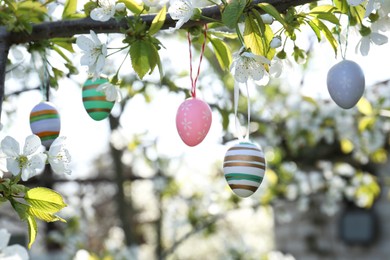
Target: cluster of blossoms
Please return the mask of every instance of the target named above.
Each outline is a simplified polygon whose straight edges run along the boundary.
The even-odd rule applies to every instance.
[[[59,137],[53,142],[48,151],[43,151],[41,141],[37,135],[31,135],[26,138],[22,152],[19,143],[13,138],[7,135],[2,141],[0,149],[2,154],[1,159],[5,160],[6,168],[12,175],[16,176],[20,175],[22,180],[26,181],[30,178],[40,174],[44,168],[46,163],[49,163],[54,173],[59,174],[69,174],[72,172],[69,168],[71,157],[65,146],[65,137]],[[3,175],[0,171],[1,176]]]
[[[363,24],[360,29],[360,34],[363,36],[356,46],[356,50],[360,50],[360,53],[365,56],[368,55],[370,48],[370,44],[382,45],[388,42],[388,37],[380,32],[385,32],[390,29],[390,19],[389,15],[390,11],[390,2],[386,0],[369,0],[366,6],[365,18],[370,17],[370,21],[373,22],[370,27]],[[347,0],[351,6],[357,6],[363,4],[364,0]],[[369,16],[376,10],[376,16]]]

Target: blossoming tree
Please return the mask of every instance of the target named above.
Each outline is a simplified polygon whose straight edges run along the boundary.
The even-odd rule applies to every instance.
[[[390,6],[386,0],[337,0],[322,2],[303,0],[289,2],[281,1],[236,0],[230,1],[192,1],[188,0],[150,1],[121,0],[117,1],[88,1],[80,11],[75,0],[67,0],[59,13],[54,11],[59,5],[50,1],[41,2],[29,0],[19,1],[1,0],[0,12],[0,111],[5,89],[9,87],[4,84],[8,65],[18,66],[13,60],[8,58],[9,50],[16,45],[25,45],[28,52],[36,53],[41,65],[37,70],[41,74],[42,88],[47,94],[50,88],[56,88],[60,78],[77,74],[76,63],[87,66],[92,82],[100,80],[108,58],[117,56],[124,61],[130,57],[132,68],[138,80],[143,80],[157,68],[161,81],[169,86],[159,52],[164,46],[160,39],[161,32],[165,30],[171,31],[170,37],[179,36],[181,30],[188,30],[187,39],[195,44],[202,43],[200,49],[201,59],[207,44],[217,62],[222,75],[233,75],[234,108],[237,122],[237,115],[240,85],[247,85],[261,80],[261,84],[278,77],[285,67],[284,63],[291,56],[296,63],[303,63],[307,57],[306,50],[299,47],[299,31],[304,27],[310,28],[318,41],[325,39],[336,56],[341,55],[344,59],[350,30],[357,29],[362,37],[357,47],[363,55],[368,55],[371,44],[381,45],[387,43],[387,37],[380,32],[388,30]],[[37,231],[36,218],[49,222],[63,219],[54,214],[66,206],[60,194],[44,187],[28,188],[20,183],[40,173],[47,163],[58,174],[69,174],[70,155],[64,145],[64,137],[58,137],[45,151],[41,144],[41,139],[35,135],[27,136],[22,152],[17,141],[8,135],[1,143],[1,149],[5,163],[3,171],[11,173],[0,179],[0,201],[9,201],[21,219],[28,222],[30,238],[29,247],[33,244]],[[363,139],[343,137],[344,131],[336,121],[343,117],[331,120],[332,131],[326,132],[323,125],[328,115],[324,115],[314,126],[313,134],[305,133],[304,127],[295,125],[308,123],[286,112],[290,116],[274,120],[281,137],[272,144],[283,149],[273,151],[274,155],[287,155],[283,163],[275,156],[268,162],[272,169],[267,172],[271,175],[278,171],[282,172],[278,180],[272,183],[274,193],[264,195],[263,202],[268,202],[276,196],[285,196],[288,192],[279,188],[282,184],[300,181],[288,169],[288,160],[298,160],[297,147],[302,147],[309,139],[312,148],[324,141],[333,144],[336,139],[340,141],[342,153],[350,154],[353,150],[352,158],[362,163],[384,157],[385,140],[370,150]],[[379,190],[376,180],[364,171],[352,170],[360,174],[340,178],[352,186],[346,196],[363,207],[370,207],[378,194]],[[121,102],[123,90],[132,86],[120,74],[122,64],[95,89],[109,102]],[[357,136],[362,136],[383,126],[381,121],[372,118],[388,105],[383,101],[379,110],[373,109],[367,98],[362,100],[356,113],[363,117],[359,121]],[[122,46],[113,49],[99,38],[99,34],[120,33]],[[229,120],[227,111],[214,105],[221,114],[225,131]],[[325,112],[313,105],[306,111],[314,118]],[[79,62],[72,59],[75,45],[81,50],[83,55]],[[247,98],[248,134],[250,130],[250,94]],[[269,94],[268,105],[272,104],[284,111],[281,102],[273,104],[273,97]],[[253,137],[272,135],[268,130],[259,130]],[[57,55],[56,63],[62,63],[61,69],[47,58],[51,55]],[[323,171],[336,165],[323,164],[319,167]],[[366,192],[358,189],[351,183],[360,183]],[[255,116],[253,120],[258,123],[265,119]],[[316,102],[302,97],[302,102]],[[196,88],[196,82],[191,75],[193,88]],[[84,100],[96,98],[85,95]]]

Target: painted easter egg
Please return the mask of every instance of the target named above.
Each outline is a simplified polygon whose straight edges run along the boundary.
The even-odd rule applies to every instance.
[[[41,140],[42,144],[48,149],[55,139],[59,136],[61,125],[59,113],[52,103],[48,102],[42,102],[34,106],[30,114],[30,127],[33,133],[38,136]]]
[[[202,142],[206,136],[210,128],[212,120],[212,113],[210,108],[208,104],[201,100],[196,98],[190,98],[186,100],[179,106],[176,117],[176,125],[179,135],[185,144],[189,146],[195,146]]]
[[[262,182],[265,173],[266,165],[263,151],[259,147],[252,143],[246,142],[241,142],[228,149],[224,157],[223,170],[225,178],[233,192],[240,197],[249,197],[256,191]]]
[[[89,79],[84,83],[82,91],[82,98],[84,107],[91,118],[97,121],[103,120],[108,117],[114,105],[115,102],[107,101],[104,93],[96,90],[98,86],[104,83],[108,82],[108,80],[104,78],[100,78],[93,81]]]
[[[331,97],[337,105],[345,109],[349,109],[356,105],[356,104],[362,96],[365,88],[365,78],[364,74],[362,70],[358,64],[352,61],[348,60],[343,60],[332,67],[329,71],[327,77],[327,85],[329,93]]]

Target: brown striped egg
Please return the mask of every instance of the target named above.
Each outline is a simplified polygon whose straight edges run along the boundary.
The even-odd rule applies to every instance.
[[[48,149],[55,139],[59,136],[61,125],[59,113],[52,103],[48,102],[41,102],[35,106],[32,110],[30,114],[30,127],[33,133],[38,136],[41,140],[42,144]]]
[[[266,165],[263,151],[254,144],[249,142],[241,142],[228,149],[224,157],[223,170],[225,178],[233,192],[240,197],[249,197],[258,189],[264,177]]]
[[[93,81],[89,79],[83,84],[82,95],[83,105],[89,116],[93,119],[97,121],[103,120],[108,117],[114,105],[114,102],[106,100],[105,93],[96,90],[98,86],[109,81],[104,78],[100,78]]]

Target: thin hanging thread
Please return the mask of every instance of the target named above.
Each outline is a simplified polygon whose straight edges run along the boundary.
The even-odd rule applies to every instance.
[[[191,96],[194,98],[196,98],[196,87],[197,81],[199,77],[200,73],[201,62],[202,62],[205,49],[205,47],[207,39],[207,24],[205,24],[204,27],[204,41],[202,45],[201,50],[198,67],[196,76],[197,77],[193,78],[193,70],[192,61],[193,57],[192,52],[192,44],[191,37],[189,32],[187,33],[187,37],[189,45],[190,68],[191,91]]]
[[[348,23],[346,31],[345,40],[345,45],[344,50],[343,52],[343,48],[341,40],[341,33],[340,28],[338,25],[337,28],[339,30],[337,35],[338,37],[338,42],[340,46],[340,53],[343,60],[347,59],[346,58],[346,56],[348,45],[349,30],[350,26],[349,17],[348,18]],[[348,11],[348,16],[350,15]],[[340,17],[341,19],[341,14]]]
[[[247,126],[245,138],[242,134],[241,124],[240,123],[238,117],[238,105],[240,89],[240,83],[236,81],[234,87],[234,106],[235,122],[236,134],[238,138],[240,141],[249,140],[250,128],[251,111],[250,110],[250,101],[248,84],[247,82],[245,83],[247,99]]]

